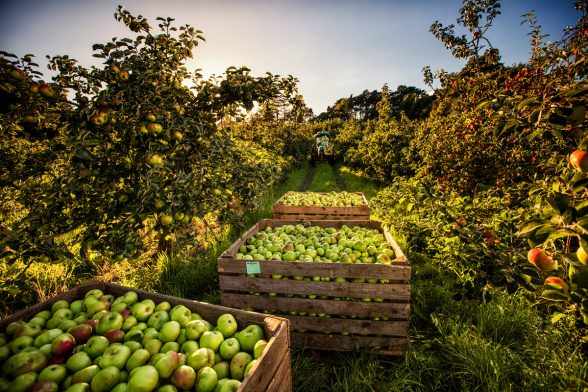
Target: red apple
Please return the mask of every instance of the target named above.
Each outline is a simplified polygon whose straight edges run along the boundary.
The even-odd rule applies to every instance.
[[[76,342],[74,336],[69,333],[64,333],[60,335],[51,343],[52,353],[58,355],[62,355],[70,352],[76,346]]]
[[[565,291],[563,292],[568,292],[569,288],[569,285],[562,279],[558,277],[553,276],[545,279],[545,285],[555,289]]]
[[[557,268],[558,264],[556,260],[553,259],[553,257],[545,253],[539,248],[532,248],[528,253],[528,259],[530,263],[534,265],[538,268],[544,271],[549,271]]]
[[[86,342],[93,333],[94,329],[90,324],[86,322],[75,326],[68,329],[67,332],[71,334],[75,339],[78,344],[82,344]]]
[[[571,153],[569,160],[570,164],[578,171],[584,173],[588,173],[588,152],[580,150],[576,150]]]

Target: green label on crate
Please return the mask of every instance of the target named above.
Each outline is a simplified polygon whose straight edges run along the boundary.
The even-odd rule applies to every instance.
[[[261,269],[260,265],[258,261],[247,261],[246,264],[246,268],[247,274],[259,274],[261,273]]]

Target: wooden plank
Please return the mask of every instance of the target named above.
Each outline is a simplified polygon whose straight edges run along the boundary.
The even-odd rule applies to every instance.
[[[283,317],[291,311],[313,313],[324,313],[334,315],[376,317],[387,317],[394,320],[407,320],[410,312],[410,303],[396,303],[374,302],[336,300],[276,297],[225,292],[221,292],[221,304],[229,304],[233,307],[245,309],[246,308],[251,308],[258,311],[284,313]]]
[[[284,323],[280,323],[273,340],[269,341],[266,348],[258,360],[259,362],[253,367],[248,375],[243,381],[241,387],[245,391],[280,391],[271,388],[270,385],[275,384],[277,380],[288,376],[289,371],[291,374],[291,368],[290,347],[288,325]],[[267,318],[270,323],[272,318]]]
[[[351,220],[349,219],[358,220],[370,220],[370,215],[330,215],[308,214],[300,214],[278,213],[273,214],[273,218],[279,220],[294,220],[298,221],[317,220]]]
[[[340,297],[367,298],[381,298],[387,300],[392,300],[409,301],[410,297],[410,284],[348,283],[292,280],[265,278],[233,276],[219,275],[219,284],[223,291],[230,291],[249,292],[251,291],[269,293],[303,295],[312,294],[321,296]]]
[[[319,350],[346,351],[358,351],[366,349],[372,349],[384,355],[404,355],[408,347],[408,338],[390,337],[363,336],[326,334],[316,333],[307,333],[291,332],[292,347],[306,347]]]
[[[389,264],[376,263],[372,264],[340,263],[312,262],[269,260],[262,260],[257,262],[259,263],[261,274],[268,275],[280,274],[286,276],[306,276],[310,277],[317,276],[322,276],[332,278],[350,278],[365,279],[369,278],[388,279],[392,281],[399,281],[408,282],[411,277],[411,267],[404,263],[396,262]],[[228,274],[239,274],[243,275],[247,273],[247,265],[244,260],[239,260],[228,257],[220,257],[217,261],[217,267],[219,274],[223,275]]]
[[[290,319],[292,331],[304,331],[330,333],[338,334],[345,333],[364,335],[374,335],[404,337],[408,336],[410,322],[407,320],[394,321],[386,320],[369,320],[335,318],[300,316],[296,316],[288,315],[287,318]]]

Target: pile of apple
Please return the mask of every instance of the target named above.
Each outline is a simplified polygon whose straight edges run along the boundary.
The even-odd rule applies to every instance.
[[[359,194],[355,193],[349,193],[344,191],[342,192],[328,192],[324,193],[312,192],[289,192],[283,197],[282,202],[283,205],[292,206],[324,206],[347,207],[359,206],[365,204],[363,197]]]
[[[357,226],[351,227],[344,225],[339,229],[330,227],[326,228],[315,226],[308,227],[302,224],[286,225],[273,228],[268,227],[245,240],[244,244],[240,246],[235,256],[236,259],[251,260],[275,260],[313,262],[369,263],[391,263],[394,257],[394,253],[384,236],[378,229],[365,228]]]
[[[71,302],[64,300],[56,301],[49,310],[40,311],[27,321],[11,322],[0,335],[0,391],[19,392],[80,391],[103,392],[171,392],[175,391],[220,392],[235,391],[261,355],[267,344],[263,329],[254,323],[240,330],[233,315],[229,313],[222,314],[214,325],[183,305],[172,306],[166,301],[156,303],[150,299],[141,300],[136,292],[130,291],[117,297],[94,288],[82,298]]]

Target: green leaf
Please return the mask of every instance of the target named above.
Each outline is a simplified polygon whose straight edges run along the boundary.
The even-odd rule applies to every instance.
[[[581,124],[584,120],[586,116],[586,107],[584,106],[577,106],[573,108],[573,113],[566,118],[568,124],[571,125],[577,125]]]
[[[562,214],[569,208],[570,199],[569,196],[562,194],[555,194],[554,196],[549,198],[546,200],[547,202],[557,213]]]
[[[554,324],[556,323],[563,318],[566,317],[566,314],[562,313],[555,313],[551,318],[551,323]]]
[[[542,111],[542,109],[540,108],[535,110],[529,115],[528,120],[529,123],[534,124],[540,119],[540,115]]]
[[[577,235],[579,234],[574,231],[567,229],[561,229],[551,233],[547,239],[547,241],[551,241],[559,238],[571,236],[579,236]]]
[[[565,90],[565,95],[572,96],[576,96],[583,95],[587,93],[588,93],[588,86],[586,83],[584,86],[574,89],[566,91]]]
[[[538,101],[538,97],[536,96],[531,96],[533,97],[529,97],[520,102],[518,106],[518,110],[520,111],[527,107],[528,105],[537,101]]]
[[[568,300],[568,296],[556,290],[545,290],[541,295],[541,297],[548,300],[561,302],[562,301],[566,301]]]
[[[526,235],[540,228],[546,224],[547,223],[543,220],[539,219],[535,219],[527,222],[524,225],[516,234],[517,236],[521,236]]]
[[[482,102],[476,106],[476,110],[480,110],[485,108],[493,103],[492,101],[484,101]]]
[[[518,121],[515,119],[509,119],[504,126],[502,130],[502,132],[505,132],[517,125],[518,125]]]

